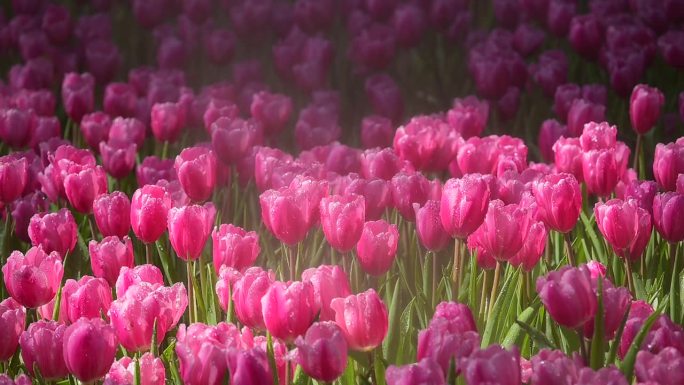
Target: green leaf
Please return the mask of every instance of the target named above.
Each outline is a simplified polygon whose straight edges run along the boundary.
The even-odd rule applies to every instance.
[[[512,324],[503,340],[502,345],[504,348],[509,349],[514,346],[519,346],[521,343],[524,336],[522,327],[516,322]],[[537,314],[538,306],[530,306],[523,311],[518,317],[516,321],[523,322],[521,323],[529,324],[536,315]]]
[[[374,385],[386,385],[385,376],[385,370],[386,370],[382,354],[382,350],[376,348],[373,353],[374,354],[373,365],[374,374],[375,380]]]
[[[527,323],[516,320],[516,324],[520,326],[540,348],[547,348],[557,350],[558,348],[545,334],[537,330]]]
[[[279,384],[277,368],[274,352],[273,344],[273,340],[271,334],[267,332],[267,352],[270,369],[272,373],[273,379],[273,384]]]
[[[635,337],[622,363],[621,368],[628,382],[631,383],[633,379],[634,366],[637,354],[643,342],[651,328],[662,312],[666,304],[665,302],[647,318],[638,334]]]
[[[399,300],[400,290],[400,282],[398,279],[394,286],[394,291],[392,292],[392,296],[389,308],[389,317],[388,330],[393,331],[397,330],[397,326],[400,321],[400,316],[401,317]],[[396,357],[397,351],[396,345],[398,333],[390,332],[387,336],[383,344],[383,350],[384,356],[388,357],[393,363]]]
[[[311,384],[311,378],[305,373],[300,365],[297,365],[294,375],[293,380],[293,385],[306,385]]]
[[[354,364],[352,360],[348,360],[345,370],[340,378],[340,381],[341,385],[356,385],[355,382],[355,376]]]
[[[616,363],[617,350],[618,350],[624,329],[629,316],[630,310],[628,306],[623,317],[620,325],[617,331],[609,352],[606,362],[608,365]]]
[[[515,293],[517,286],[517,280],[519,276],[519,271],[516,269],[506,269],[506,279],[501,287],[499,294],[492,309],[492,313],[487,321],[482,338],[482,348],[486,347],[493,343],[496,339],[496,329],[502,309],[503,307],[511,304],[511,299]]]
[[[171,265],[169,251],[165,246],[160,239],[155,242],[161,262],[164,273],[168,284],[176,282],[172,273],[174,270]]]
[[[603,278],[599,276],[597,282],[598,299],[596,313],[594,319],[594,331],[591,344],[590,362],[592,369],[597,370],[604,366],[605,352],[604,316],[603,295]]]

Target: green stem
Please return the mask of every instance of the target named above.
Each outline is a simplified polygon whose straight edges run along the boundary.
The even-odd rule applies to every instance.
[[[627,254],[624,261],[625,265],[627,278],[628,286],[629,289],[632,295],[632,297],[636,298],[636,292],[632,274],[631,263],[629,259],[629,255]]]
[[[641,134],[638,134],[635,148],[635,152],[633,162],[633,168],[635,171],[638,177],[640,177],[641,176],[639,172],[639,159],[641,155],[642,149],[642,143],[643,139]]]
[[[576,260],[574,251],[572,247],[572,244],[569,233],[564,233],[563,235],[567,249],[568,260],[571,266],[576,266]]]
[[[289,268],[290,280],[295,282],[296,278],[296,257],[294,247],[290,250],[289,255]]]
[[[153,264],[152,259],[152,257],[151,252],[152,254],[151,247],[152,247],[150,243],[145,243],[146,261],[147,264]]]
[[[141,379],[140,360],[140,353],[137,353],[135,359],[135,385],[141,385]]]
[[[577,334],[579,339],[580,349],[580,353],[582,358],[585,365],[589,363],[588,357],[587,354],[587,350],[584,339],[583,333],[581,329],[577,329]]]
[[[432,259],[432,286],[431,290],[432,290],[431,296],[432,302],[432,307],[435,308],[437,304],[437,298],[436,293],[438,278],[438,265],[437,254],[432,251],[428,251],[432,256],[431,261]]]
[[[497,261],[495,270],[494,275],[493,284],[490,293],[490,300],[488,308],[488,313],[487,318],[490,319],[493,309],[496,298],[498,286],[501,270],[501,262]]]
[[[194,311],[195,303],[194,299],[193,276],[193,262],[189,257],[187,260],[187,283],[188,301],[189,319],[189,323],[193,323],[195,318],[194,315]]]
[[[461,259],[459,243],[460,243],[458,237],[454,241],[454,255],[452,269],[452,300],[457,301],[458,296],[458,292],[460,288],[460,273]]]
[[[54,306],[53,308],[53,312],[52,319],[56,321],[59,319],[60,309],[61,305],[62,291],[64,279],[63,277],[61,281],[60,280],[60,285],[56,294]],[[67,251],[63,260],[62,266],[64,270],[68,259],[69,255],[69,252]]]
[[[164,141],[163,147],[162,150],[161,159],[164,160],[167,158],[168,153],[168,149],[169,143],[168,141]]]
[[[484,316],[484,312],[486,304],[486,300],[488,273],[487,271],[483,271],[482,289],[481,290],[480,303],[478,313],[478,317],[480,320]]]

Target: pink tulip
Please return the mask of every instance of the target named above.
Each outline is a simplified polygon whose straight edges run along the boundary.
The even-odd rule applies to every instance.
[[[445,376],[437,363],[429,358],[424,358],[417,363],[400,366],[390,365],[387,369],[385,374],[386,380],[388,385],[413,385],[422,384],[445,385]]]
[[[234,164],[249,153],[254,146],[262,143],[263,131],[263,127],[258,121],[251,119],[250,120],[221,118],[213,123],[211,127],[211,135],[213,147],[218,158],[226,164]]]
[[[233,288],[235,283],[242,277],[242,273],[228,266],[222,266],[218,274],[215,290],[220,307],[226,312],[228,312],[231,306]]]
[[[350,348],[359,351],[370,351],[382,343],[388,331],[388,315],[386,306],[377,294],[374,289],[370,289],[365,292],[355,295],[350,295],[344,298],[336,298],[332,300],[331,307],[335,312],[335,321],[342,330]]]
[[[134,265],[134,255],[132,243],[129,237],[125,237],[122,239],[116,236],[109,236],[98,242],[92,239],[89,243],[89,249],[91,266],[94,276],[105,279],[112,288],[115,285],[121,268],[125,266],[131,269]]]
[[[443,188],[440,206],[440,216],[442,224],[449,235],[456,238],[464,239],[478,228],[484,220],[490,197],[490,191],[489,186],[481,174],[469,174],[459,179],[450,179],[445,183]]]
[[[126,118],[118,117],[113,120],[109,131],[109,135],[107,141],[114,143],[135,144],[139,148],[143,148],[143,146],[146,134],[146,128],[143,122],[136,118]]]
[[[341,329],[333,322],[328,321],[315,323],[308,328],[304,337],[300,336],[294,341],[297,348],[294,354],[296,362],[301,365],[304,372],[312,378],[318,381],[325,381],[330,382],[335,380],[343,374],[347,364],[347,343]]]
[[[629,307],[632,301],[631,295],[628,288],[622,287],[614,287],[609,280],[603,278],[603,291],[602,295],[603,311],[603,327],[604,334],[607,340],[613,339],[617,331],[621,324],[625,314]],[[595,316],[584,324],[583,329],[584,336],[590,338],[594,335],[595,320]],[[598,293],[597,278],[592,278],[595,294],[598,298]]]
[[[72,173],[77,173],[83,170],[96,167],[96,160],[91,151],[78,149],[70,145],[62,144],[56,149],[51,157],[48,155],[50,164],[46,167],[40,178],[42,177],[41,182],[44,191],[53,201],[60,197],[66,198],[64,182],[66,176]]]
[[[245,272],[243,276],[234,283],[232,295],[236,314],[241,323],[251,328],[260,329],[265,329],[265,325],[261,300],[275,280],[273,273],[269,271],[266,271],[259,267],[250,267]]]
[[[171,244],[179,257],[184,260],[193,260],[198,259],[210,235],[216,211],[214,207],[213,203],[207,203],[203,206],[197,205],[191,205],[179,208],[170,208],[168,215],[168,221],[169,237]]]
[[[135,351],[139,352],[149,350],[152,343],[153,329],[156,321],[157,338],[156,343],[163,341],[167,332],[177,324],[188,306],[188,300],[185,288],[181,283],[177,283],[170,287],[162,286],[141,282],[130,287],[112,303],[108,313],[114,332],[118,338],[121,345],[129,351]]]
[[[630,107],[629,114],[632,127],[638,134],[643,135],[652,129],[657,123],[660,117],[661,111],[665,101],[663,93],[657,88],[648,86],[643,84],[638,84],[633,90],[630,99]]]
[[[130,218],[133,231],[140,240],[146,243],[154,243],[163,233],[167,227],[167,221],[168,213],[171,207],[171,199],[168,197],[164,188],[156,185],[145,185],[134,192],[131,202]]]
[[[105,88],[103,103],[103,108],[105,112],[111,116],[115,116],[130,117],[135,116],[137,107],[137,95],[133,86],[126,83],[111,82]]]
[[[295,245],[304,239],[313,223],[309,223],[303,204],[299,198],[306,198],[297,195],[295,191],[289,187],[283,187],[277,190],[268,190],[261,194],[259,198],[263,221],[265,225],[273,234],[277,238],[282,242],[288,245]]]
[[[585,124],[591,122],[600,122],[605,121],[605,107],[602,105],[593,103],[585,99],[575,99],[571,104],[568,113],[567,122],[568,132],[573,136],[580,136]]]
[[[396,225],[390,224],[383,220],[371,221],[365,223],[359,240],[356,246],[358,260],[364,271],[371,275],[378,276],[387,272],[391,267],[395,259],[398,245],[399,235],[398,230]]]
[[[30,243],[30,239],[28,233],[28,229],[31,217],[37,213],[48,211],[48,206],[47,197],[41,192],[37,191],[16,200],[10,205],[11,213],[14,224],[14,234],[20,239],[25,242]]]
[[[25,326],[26,310],[18,302],[11,298],[8,298],[0,303],[0,335],[1,339],[0,348],[0,362],[9,361],[16,351],[20,337],[24,331]]]
[[[530,378],[533,384],[548,385],[563,383],[574,383],[576,382],[582,365],[558,350],[553,350],[543,349],[538,353],[530,358],[530,363],[532,372]]]
[[[480,136],[487,124],[489,113],[489,104],[485,101],[479,101],[475,96],[471,96],[461,99],[454,99],[452,107],[447,113],[447,118],[449,125],[457,131],[465,139],[475,136]]]
[[[109,175],[117,179],[123,179],[134,169],[136,161],[137,147],[134,143],[124,143],[113,141],[109,141],[105,142],[100,142],[99,147],[103,162],[103,166]]]
[[[454,324],[443,318],[434,318],[430,323],[427,329],[421,330],[418,335],[417,352],[417,360],[429,359],[434,360],[438,365],[442,372],[449,371],[452,363],[455,363],[455,368],[457,375],[461,370],[462,361],[473,353],[480,345],[480,337],[476,331],[462,329],[458,327],[454,328]]]
[[[670,191],[675,191],[678,175],[684,173],[684,140],[679,139],[677,142],[665,144],[660,143],[656,145],[655,153],[653,163],[653,170],[654,178],[663,189]]]
[[[56,251],[59,255],[63,256],[74,249],[77,239],[77,227],[74,219],[71,213],[68,209],[62,209],[55,213],[36,214],[31,218],[28,230],[28,233],[34,246],[41,246],[46,253],[50,253]]]
[[[159,142],[175,142],[185,126],[186,120],[185,112],[182,105],[178,103],[165,102],[167,103],[155,103],[151,109],[151,129],[154,136]]]
[[[592,319],[596,311],[596,297],[593,291],[589,271],[584,267],[576,268],[569,266],[564,266],[558,270],[550,272],[546,276],[542,276],[537,279],[536,288],[543,304],[553,319],[561,325],[571,329],[576,329]]]
[[[137,166],[136,171],[136,178],[139,186],[143,186],[149,184],[156,184],[159,180],[164,179],[168,181],[172,181],[177,179],[174,167],[174,160],[170,159],[164,160],[154,156],[148,156],[143,159],[142,163]]]
[[[513,258],[508,261],[513,266],[522,266],[524,270],[528,272],[533,270],[540,260],[546,246],[548,231],[544,223],[540,221],[538,222],[531,221],[528,232],[525,237],[525,240],[522,247]]]
[[[542,220],[550,229],[564,233],[570,232],[578,220],[582,205],[582,198],[580,189],[576,179],[572,175],[561,173],[559,174],[552,174],[542,177],[537,183],[533,185],[533,192],[539,209],[538,214]]]
[[[103,194],[96,197],[93,202],[93,212],[97,226],[101,234],[106,237],[111,236],[116,236],[123,239],[128,233],[131,225],[130,216],[130,208],[131,204],[129,198],[123,193],[119,191],[115,191],[110,194]]]
[[[579,138],[566,138],[562,136],[553,144],[554,158],[554,162],[556,167],[559,172],[572,174],[579,182],[584,181],[582,165],[582,150],[580,146]]]
[[[383,179],[375,178],[368,179],[360,178],[352,180],[344,189],[343,194],[356,194],[364,196],[365,210],[365,214],[366,220],[379,220],[387,209],[392,203],[391,184]]]
[[[597,261],[591,261],[587,262],[586,266],[590,273],[591,278],[593,283],[599,276],[601,277],[605,277],[606,275],[606,266],[601,263]]]
[[[42,321],[33,322],[21,336],[20,342],[21,346],[21,353],[25,366],[30,374],[35,375],[34,368],[36,365],[41,375],[44,379],[51,380],[59,379],[68,375],[69,371],[66,366],[63,354],[63,348],[64,335],[67,328],[65,324],[54,321]]]
[[[314,290],[315,307],[320,309],[319,320],[324,321],[333,320],[335,315],[331,307],[331,303],[334,298],[343,298],[351,295],[351,290],[349,280],[343,269],[338,266],[322,265],[315,268],[306,269],[302,274],[302,281],[312,283]]]
[[[228,365],[231,376],[231,380],[233,384],[263,384],[271,382],[273,378],[271,371],[267,354],[265,349],[257,348],[242,350],[234,350],[228,353]],[[283,385],[285,382],[285,373],[279,373],[279,378],[283,378]]]
[[[94,199],[101,194],[106,193],[108,188],[106,175],[104,169],[99,166],[95,166],[97,167],[84,169],[79,172],[68,174],[64,179],[64,189],[68,200],[75,210],[86,214],[92,212],[92,208]]]
[[[82,382],[89,383],[104,377],[114,361],[117,350],[117,339],[112,327],[99,318],[91,319],[82,318],[67,328],[64,333],[63,354],[66,365],[70,373]]]
[[[640,207],[635,200],[622,201],[617,199],[613,199],[603,203],[597,203],[594,208],[595,217],[599,229],[608,242],[618,255],[631,261],[639,259],[650,237],[652,229],[651,218],[647,211]]]
[[[630,150],[624,143],[619,143],[615,148],[607,149],[593,150],[583,153],[582,158],[582,165],[584,181],[589,192],[601,196],[607,196],[612,192],[626,169]]]
[[[91,149],[95,151],[99,151],[99,146],[100,142],[107,141],[109,137],[109,133],[112,123],[112,118],[107,114],[100,111],[96,111],[83,116],[80,125],[80,129],[86,142]]]
[[[342,253],[350,251],[356,244],[361,236],[365,215],[364,197],[354,194],[349,195],[334,195],[322,198],[320,202],[321,224],[326,239],[331,246]]]
[[[154,265],[148,264],[135,266],[133,269],[125,266],[121,268],[115,285],[116,291],[116,297],[119,298],[123,297],[129,288],[135,285],[143,282],[148,283],[155,287],[163,286],[164,282],[162,274],[159,268]]]
[[[87,73],[80,75],[76,73],[69,73],[65,75],[62,84],[62,101],[69,118],[78,123],[85,114],[93,111],[94,107],[94,102],[95,82],[93,76]]]
[[[266,329],[274,336],[284,340],[291,341],[295,338],[304,334],[314,320],[319,310],[315,305],[314,292],[313,285],[309,282],[294,282],[286,283],[277,281],[272,283],[264,295],[261,299],[261,304],[263,317]]]
[[[401,172],[395,175],[391,181],[392,200],[395,207],[406,221],[415,222],[415,212],[412,204],[417,203],[422,206],[428,198],[432,187],[429,180],[420,173],[413,173],[409,174]]]
[[[489,201],[489,207],[482,225],[477,231],[482,232],[480,238],[481,245],[496,259],[500,261],[506,261],[512,258],[522,247],[529,229],[529,215],[527,209],[516,204],[504,205],[502,201],[498,200]]]
[[[366,149],[379,147],[380,148],[391,146],[394,135],[394,128],[390,119],[376,115],[372,115],[363,118],[361,124],[361,138],[362,148]]]
[[[21,196],[28,181],[28,162],[26,158],[12,154],[0,157],[0,202],[6,205],[12,202]]]
[[[442,224],[440,216],[440,202],[436,200],[428,200],[422,208],[417,202],[413,204],[416,217],[416,231],[420,240],[422,245],[427,249],[433,251],[438,251],[444,248],[448,243],[451,237],[447,233]]]
[[[75,322],[80,318],[100,318],[108,313],[112,300],[112,292],[110,287],[105,279],[99,278],[95,278],[85,275],[77,281],[69,279],[65,282],[62,293],[62,302],[61,306],[67,310],[68,318],[71,323]]]
[[[254,94],[251,105],[250,110],[252,116],[263,125],[265,132],[270,135],[276,134],[282,131],[290,120],[293,109],[293,105],[292,101],[288,96],[279,94],[274,94],[263,91]]]
[[[156,358],[150,353],[145,353],[139,359],[141,385],[164,385],[166,378],[165,368],[161,358]],[[129,357],[124,357],[114,362],[104,380],[104,385],[131,385],[135,383],[135,360]]]
[[[516,385],[521,383],[520,363],[519,362],[520,358],[517,350],[510,352],[497,345],[493,345],[483,350],[475,351],[468,359],[464,361],[462,370],[466,383],[476,385],[492,384],[509,385]]]
[[[184,149],[176,158],[175,163],[175,167],[179,182],[190,199],[197,202],[201,202],[207,200],[211,195],[216,184],[216,157],[213,151],[204,147],[190,147]]]
[[[12,297],[27,308],[35,308],[49,302],[55,295],[60,285],[63,274],[63,268],[60,255],[56,252],[47,253],[43,251],[42,246],[37,246],[28,250],[25,255],[18,251],[14,251],[8,258],[6,263],[2,268],[5,286]]]
[[[8,375],[4,374],[0,374],[0,384],[5,385],[30,385],[32,384],[32,380],[27,375],[23,374],[16,376],[13,381]]]
[[[222,266],[229,266],[241,272],[254,264],[260,253],[259,238],[256,232],[252,231],[248,232],[241,228],[230,224],[223,224],[219,227],[214,229],[212,233],[213,247],[213,261],[216,273],[220,272]]]
[[[673,192],[664,192],[656,195],[653,202],[653,221],[656,229],[661,236],[670,243],[676,243],[684,240],[684,219],[681,214],[684,209],[684,195]]]
[[[673,347],[668,347],[655,354],[647,350],[643,350],[638,353],[636,359],[635,368],[637,380],[644,384],[675,385],[684,381],[684,354],[680,351]]]
[[[656,182],[652,181],[645,181],[633,180],[626,184],[626,186],[621,197],[618,193],[618,198],[626,200],[634,199],[640,207],[650,213],[652,212],[653,206],[653,201],[658,190],[658,186]]]

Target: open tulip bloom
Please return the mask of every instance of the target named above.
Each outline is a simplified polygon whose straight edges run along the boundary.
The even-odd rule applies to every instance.
[[[680,0],[478,0],[170,0],[86,1],[6,0],[0,12],[0,384],[117,385],[351,385],[374,384],[401,385],[684,385],[684,30],[684,3]]]

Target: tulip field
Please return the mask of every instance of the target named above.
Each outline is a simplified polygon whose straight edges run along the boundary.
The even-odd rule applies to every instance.
[[[0,10],[0,385],[684,385],[684,0],[2,0]]]

